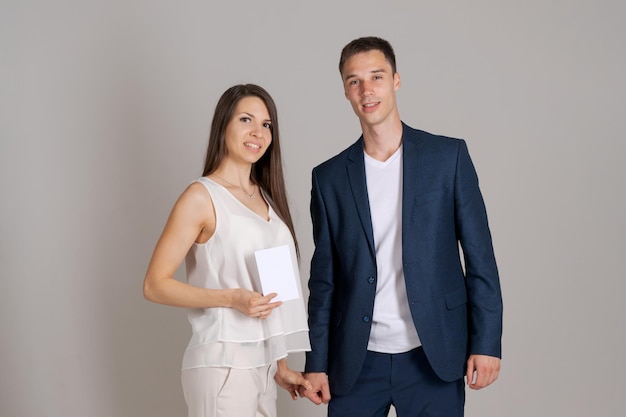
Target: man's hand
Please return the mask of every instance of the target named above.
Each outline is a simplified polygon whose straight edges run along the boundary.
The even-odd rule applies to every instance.
[[[328,404],[331,398],[328,379],[326,373],[320,372],[314,372],[312,373],[305,373],[304,376],[312,385],[312,389],[305,389],[301,386],[299,390],[300,397],[307,397],[311,401],[317,405],[323,404]]]
[[[484,355],[470,355],[468,360],[466,377],[468,386],[472,389],[477,390],[487,387],[491,384],[498,378],[500,369],[500,359],[496,357]]]

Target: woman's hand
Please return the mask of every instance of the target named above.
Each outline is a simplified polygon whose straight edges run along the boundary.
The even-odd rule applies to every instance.
[[[275,380],[278,385],[289,392],[292,397],[295,401],[298,397],[297,393],[299,388],[302,387],[306,390],[312,389],[312,386],[310,382],[304,378],[301,372],[294,371],[289,368],[285,359],[280,359],[277,364],[277,371],[274,377]]]
[[[281,301],[271,302],[272,299],[278,295],[276,293],[272,293],[265,296],[257,292],[244,289],[235,289],[232,296],[231,307],[248,316],[254,318],[260,318],[264,319],[270,316],[273,309],[279,307],[282,303]]]

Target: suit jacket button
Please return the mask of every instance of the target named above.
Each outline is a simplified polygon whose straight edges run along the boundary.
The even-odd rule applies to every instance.
[[[363,316],[362,320],[364,321],[362,322],[368,323],[370,321],[370,317],[368,316]]]
[[[367,281],[368,281],[369,284],[373,284],[375,282],[375,278],[373,277],[369,277]]]

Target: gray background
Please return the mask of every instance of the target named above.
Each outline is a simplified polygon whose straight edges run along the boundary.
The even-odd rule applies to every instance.
[[[278,103],[285,155],[288,189],[302,250],[302,280],[306,285],[312,242],[308,210],[311,168],[353,142],[361,131],[344,94],[336,66],[341,47],[353,38],[372,34],[387,38],[395,48],[403,83],[398,95],[402,120],[418,128],[467,139],[487,203],[505,299],[504,357],[502,374],[495,386],[480,392],[468,392],[466,416],[619,416],[626,405],[623,292],[626,288],[622,263],[626,247],[624,143],[626,6],[620,1],[344,1],[300,3],[286,0],[260,2],[4,0],[0,4],[0,273],[0,415],[4,417],[158,417],[186,415],[178,376],[181,357],[190,333],[183,310],[144,302],[140,289],[149,258],[174,200],[201,171],[211,117],[218,96],[233,83],[256,82],[267,88]],[[293,402],[281,392],[278,411],[281,416],[323,416],[326,410],[303,401]],[[293,355],[289,360],[295,368],[302,367],[303,355]]]

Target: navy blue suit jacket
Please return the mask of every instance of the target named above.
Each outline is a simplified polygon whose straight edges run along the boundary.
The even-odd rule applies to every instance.
[[[414,323],[429,362],[441,380],[452,381],[463,377],[468,354],[501,355],[502,303],[499,280],[485,208],[476,173],[464,141],[430,134],[403,125],[402,261],[409,304]],[[340,395],[347,394],[359,375],[365,356],[370,332],[376,288],[377,269],[365,174],[363,137],[349,148],[313,169],[312,175],[311,210],[315,248],[310,270],[308,312],[312,350],[306,354],[305,372],[326,372],[329,377],[331,392]],[[464,269],[460,257],[459,242],[464,256]]]

